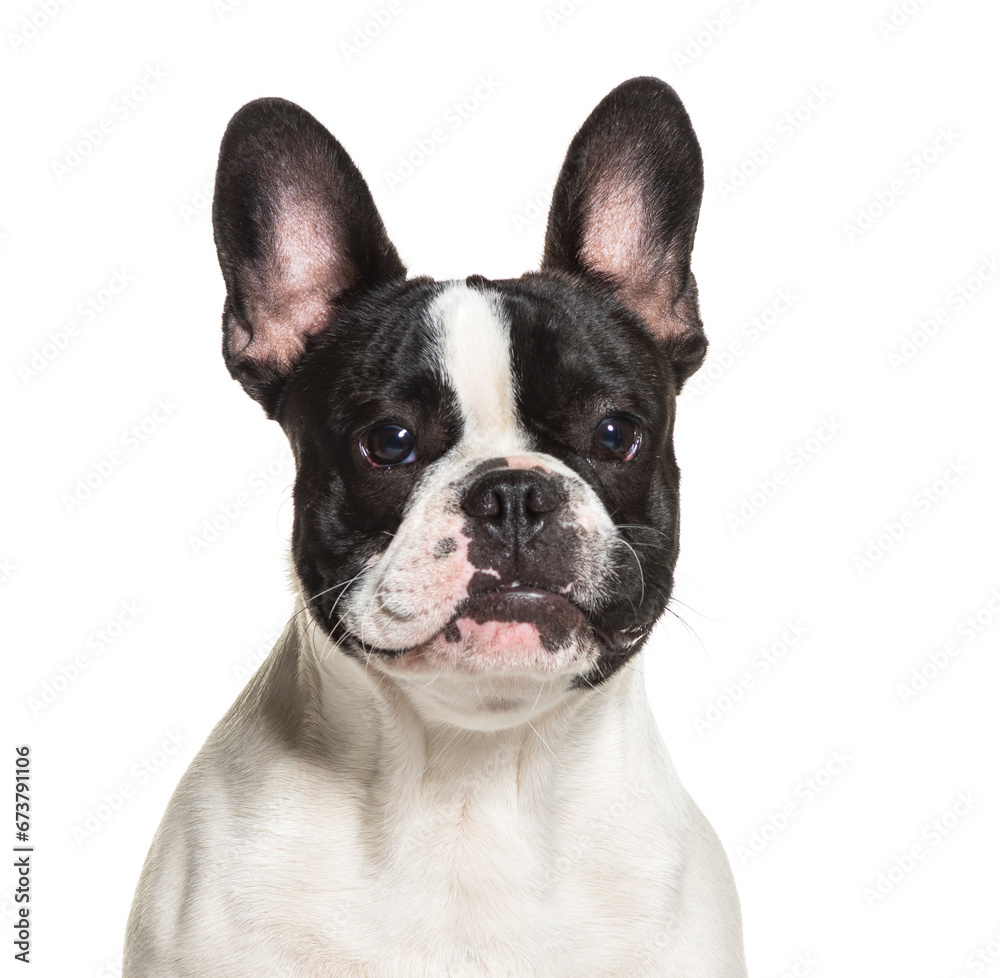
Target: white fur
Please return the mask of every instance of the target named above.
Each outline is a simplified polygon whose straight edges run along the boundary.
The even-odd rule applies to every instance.
[[[520,649],[515,668],[494,649],[468,658],[440,638],[473,577],[461,504],[463,480],[483,460],[503,456],[511,467],[542,468],[567,491],[566,516],[583,533],[579,569],[567,593],[578,601],[603,585],[618,531],[592,489],[558,459],[532,451],[518,423],[507,327],[492,297],[457,283],[444,291],[432,309],[441,339],[435,360],[457,397],[465,428],[459,444],[425,471],[395,536],[342,602],[349,632],[380,648],[416,650],[396,659],[358,660],[335,647],[301,604],[281,641],[194,760],[170,803],[147,859],[130,918],[123,973],[126,978],[247,978],[741,978],[744,974],[739,909],[728,863],[715,834],[678,781],[654,722],[644,691],[640,654],[594,691],[570,685],[599,655],[596,640],[580,638],[555,653]],[[447,553],[435,546],[444,538],[456,543]]]
[[[194,975],[373,978],[737,978],[744,975],[738,907],[727,860],[710,827],[677,780],[648,707],[639,665],[619,671],[597,692],[570,692],[532,721],[496,731],[465,731],[421,714],[391,679],[344,655],[329,655],[318,628],[303,613],[296,616],[279,646],[208,740],[179,786],[152,846],[130,920],[123,975],[127,978],[177,978]]]
[[[456,393],[464,424],[463,438],[459,452],[481,451],[488,458],[525,451],[527,442],[516,415],[516,393],[511,361],[509,330],[498,301],[488,293],[470,288],[461,281],[449,284],[432,306],[431,315],[440,333],[439,364],[445,379]]]

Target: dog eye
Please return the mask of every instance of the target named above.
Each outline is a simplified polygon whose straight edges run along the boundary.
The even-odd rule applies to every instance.
[[[363,454],[369,463],[376,467],[386,467],[412,463],[417,460],[416,443],[414,435],[406,429],[398,425],[386,424],[373,427],[363,434],[360,445]]]
[[[591,445],[592,457],[603,460],[620,461],[630,461],[639,449],[640,433],[636,424],[627,418],[615,416],[610,416],[601,421],[593,433]]]

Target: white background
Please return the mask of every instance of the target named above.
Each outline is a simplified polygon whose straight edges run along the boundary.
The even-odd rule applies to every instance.
[[[156,6],[111,0],[66,3],[48,21],[41,1],[5,3],[0,28],[3,152],[0,230],[3,318],[3,732],[4,782],[11,805],[14,744],[33,748],[33,973],[40,976],[116,975],[126,915],[144,854],[176,780],[291,611],[285,557],[293,474],[280,432],[227,376],[219,353],[223,286],[212,245],[208,198],[218,144],[229,115],[250,98],[278,94],[301,103],[336,133],[366,175],[390,233],[413,274],[511,276],[538,265],[548,191],[573,133],[603,95],[626,77],[654,73],[672,83],[686,104],[704,149],[707,190],[693,259],[712,355],[680,400],[676,449],[683,472],[683,533],[676,604],[645,653],[649,693],[677,768],[729,850],[741,896],[751,975],[1000,976],[1000,866],[997,692],[1000,580],[997,504],[998,10],[985,0],[794,3],[790,0],[661,4],[603,0],[477,5],[438,0],[385,3],[189,0]],[[448,136],[395,187],[387,178],[436,126]],[[0,871],[4,969],[11,962],[12,869]],[[242,493],[246,506],[207,548],[191,542]],[[363,49],[349,47],[367,21],[372,35]],[[914,668],[931,677],[910,694]],[[9,817],[0,844],[14,845]],[[897,862],[916,845],[923,858]]]

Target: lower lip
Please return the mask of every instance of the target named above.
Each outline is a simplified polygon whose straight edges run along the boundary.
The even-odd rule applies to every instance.
[[[463,603],[445,627],[425,644],[402,655],[396,661],[404,671],[429,667],[459,672],[546,673],[578,669],[584,659],[591,659],[595,644],[612,655],[623,653],[641,635],[607,630],[589,622],[581,610],[562,595],[541,589],[517,586],[477,595]]]
[[[590,631],[582,612],[568,600],[555,593],[533,588],[517,587],[478,595],[464,603],[446,627],[431,641],[429,650],[435,658],[443,658],[453,666],[509,670],[550,670],[566,658],[555,653],[559,649],[580,648],[580,636]]]
[[[558,594],[545,590],[523,587],[515,587],[487,593],[464,603],[451,623],[463,620],[478,624],[528,623],[541,626],[550,633],[569,634],[573,632],[589,632],[609,649],[623,649],[645,635],[645,629],[629,632],[609,630],[589,622],[577,606]]]

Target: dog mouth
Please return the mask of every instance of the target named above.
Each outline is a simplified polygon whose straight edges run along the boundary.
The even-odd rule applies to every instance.
[[[596,622],[564,594],[543,587],[516,582],[472,595],[461,602],[440,634],[446,642],[459,642],[470,626],[511,625],[524,624],[535,628],[544,651],[553,652],[564,647],[574,639],[592,635],[606,651],[621,653],[649,633],[650,625],[638,624],[621,629],[611,628]]]
[[[651,630],[653,622],[612,623],[572,600],[570,587],[558,590],[532,582],[514,581],[479,590],[458,602],[446,622],[428,637],[405,647],[389,648],[363,641],[349,631],[343,633],[353,654],[388,664],[394,662],[404,669],[430,666],[463,672],[540,672],[590,670],[601,660],[612,662],[627,659]]]
[[[548,650],[563,646],[572,634],[586,629],[588,623],[582,610],[563,595],[542,588],[516,583],[473,595],[460,604],[442,633],[446,641],[460,641],[460,623],[464,621],[481,626],[491,622],[504,623],[523,623],[536,626],[543,646]]]

